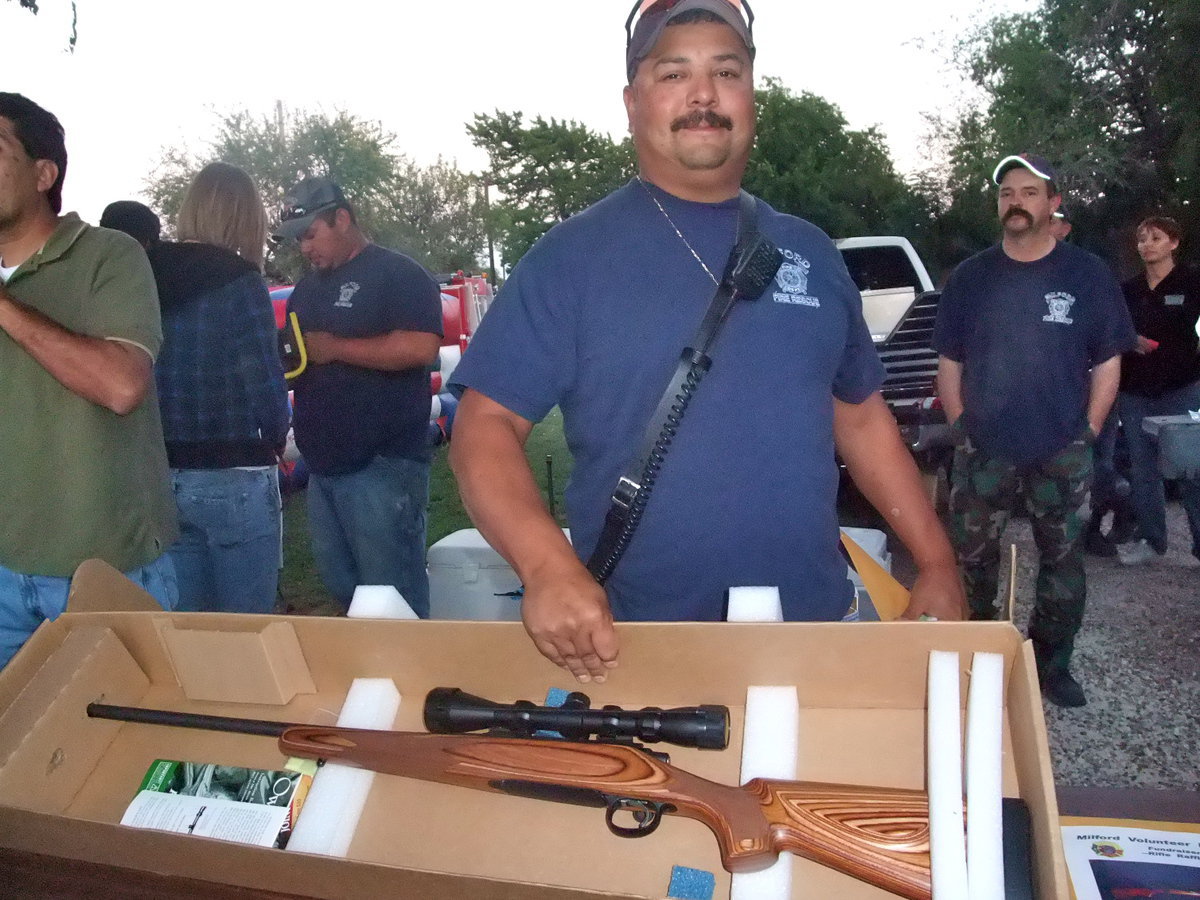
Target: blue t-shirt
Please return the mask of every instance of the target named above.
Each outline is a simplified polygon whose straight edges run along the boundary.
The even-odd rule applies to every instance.
[[[640,527],[606,587],[615,617],[627,620],[717,620],[724,617],[726,592],[730,586],[779,586],[786,619],[831,621],[844,615],[852,593],[838,545],[832,397],[859,403],[879,388],[884,374],[862,317],[861,300],[833,243],[817,227],[758,203],[760,229],[784,250],[784,266],[761,298],[736,304],[712,350],[712,363],[668,452]],[[598,539],[616,481],[632,459],[684,346],[692,342],[716,287],[647,192],[652,190],[679,230],[716,276],[723,271],[737,230],[737,199],[719,205],[687,202],[636,180],[551,231],[522,259],[482,322],[452,380],[457,389],[471,387],[532,422],[558,404],[575,467],[565,498],[575,551],[586,561]]]
[[[403,457],[423,461],[429,459],[428,423],[430,412],[430,382],[427,368],[387,372],[336,362],[310,366],[294,381],[295,401],[293,424],[298,448],[314,473],[330,475],[358,471],[379,455]],[[411,258],[371,244],[350,261],[330,271],[315,271],[301,279],[288,301],[289,312],[296,312],[302,332],[322,331],[349,338],[371,337],[398,330],[442,334],[440,289],[428,272]]]
[[[963,425],[974,442],[987,453],[1022,466],[1047,459],[1078,438],[1086,427],[1091,368],[1133,347],[1136,338],[1117,280],[1102,260],[1072,245],[1060,243],[1046,256],[1030,263],[1013,260],[997,245],[969,258],[955,270],[940,298],[933,345],[940,354],[962,364]]]

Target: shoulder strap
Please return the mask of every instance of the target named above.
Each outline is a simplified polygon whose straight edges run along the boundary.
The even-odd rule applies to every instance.
[[[587,564],[597,581],[603,584],[611,574],[633,536],[671,442],[674,438],[687,407],[703,376],[711,366],[709,352],[733,304],[740,299],[755,299],[763,293],[782,262],[782,254],[770,240],[762,236],[757,227],[757,203],[745,190],[739,194],[738,235],[720,282],[691,345],[683,349],[675,370],[646,428],[638,452],[617,483],[601,536]]]

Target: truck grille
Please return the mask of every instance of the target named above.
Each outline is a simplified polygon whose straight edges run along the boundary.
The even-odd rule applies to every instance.
[[[923,400],[936,394],[936,379],[938,355],[932,347],[933,332],[940,292],[932,291],[918,296],[901,324],[889,341],[876,345],[877,352],[886,369],[886,376],[881,392],[888,403],[903,403]]]

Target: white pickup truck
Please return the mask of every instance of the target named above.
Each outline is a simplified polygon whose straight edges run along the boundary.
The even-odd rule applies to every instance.
[[[887,373],[882,392],[898,422],[902,434],[923,469],[930,471],[938,467],[951,450],[951,436],[936,393],[937,354],[932,347],[933,328],[940,294],[908,239],[897,236],[868,236],[836,240],[850,274],[862,294],[865,319]]]

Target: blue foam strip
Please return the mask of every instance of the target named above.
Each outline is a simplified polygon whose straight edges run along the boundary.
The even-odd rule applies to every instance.
[[[544,705],[548,707],[561,707],[565,702],[570,692],[564,689],[558,688],[550,688],[547,692],[546,699]],[[559,732],[542,730],[534,733],[534,737],[557,739],[563,739],[563,737]]]
[[[682,866],[673,866],[668,893],[668,897],[678,900],[712,900],[715,887],[715,876],[710,872]]]

